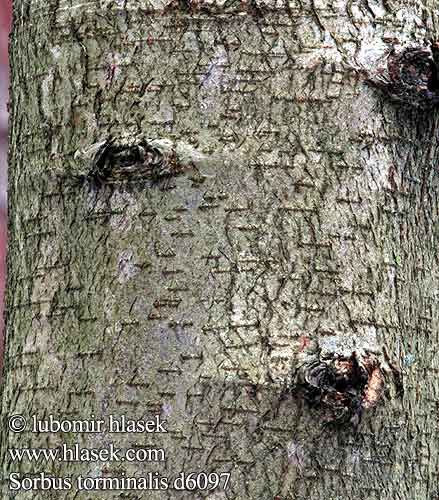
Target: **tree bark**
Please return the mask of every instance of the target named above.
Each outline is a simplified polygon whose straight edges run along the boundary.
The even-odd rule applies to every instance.
[[[413,107],[410,96],[395,103],[372,82],[382,76],[393,47],[434,46],[437,34],[437,9],[434,1],[199,1],[165,2],[140,0],[101,2],[16,0],[11,48],[11,101],[7,323],[2,398],[2,498],[31,499],[201,498],[218,499],[438,499],[438,358],[435,351],[438,340],[438,174],[438,111]],[[9,449],[73,447],[76,442],[82,448],[163,448],[167,460],[146,462],[86,461],[81,462],[13,460]],[[100,491],[78,491],[77,476],[100,478],[150,477],[148,472],[168,478],[169,488],[145,491],[111,490],[110,483],[100,482]],[[105,432],[31,432],[32,415],[41,420],[105,420]],[[230,483],[209,491],[176,490],[173,480],[180,473],[230,473]],[[109,433],[109,417],[148,420],[158,415],[167,432]],[[72,478],[72,488],[43,490],[10,489],[14,478],[51,476]],[[8,431],[8,418],[19,413],[27,419],[25,432]]]

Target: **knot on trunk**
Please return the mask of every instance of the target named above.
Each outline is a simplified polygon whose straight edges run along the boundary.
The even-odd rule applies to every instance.
[[[337,423],[352,423],[354,427],[358,426],[363,411],[375,407],[381,399],[384,391],[384,377],[378,361],[373,355],[366,355],[359,357],[354,351],[349,358],[335,354],[322,356],[317,341],[310,341],[299,354],[299,366],[295,374],[293,382],[293,392],[301,395],[311,407],[321,409],[323,421]]]
[[[136,144],[116,144],[113,138],[102,143],[97,150],[92,162],[92,167],[88,175],[89,178],[98,184],[124,182],[136,182],[143,179],[150,181],[151,186],[157,185],[161,182],[176,176],[184,171],[185,166],[178,162],[175,149],[169,144],[161,144],[157,141],[153,142],[142,141]]]
[[[382,66],[378,68],[375,74],[370,76],[366,81],[370,84],[380,89],[388,95],[391,100],[419,109],[429,109],[439,104],[439,68],[438,63],[439,43],[435,42],[424,46],[414,45],[403,47],[394,47],[386,57]]]

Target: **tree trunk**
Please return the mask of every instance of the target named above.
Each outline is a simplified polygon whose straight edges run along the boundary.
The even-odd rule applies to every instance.
[[[436,3],[431,0],[395,1],[173,1],[133,0],[100,2],[15,0],[12,43],[7,328],[2,399],[2,498],[7,499],[273,499],[371,499],[432,500],[438,497],[438,359],[434,347],[438,340],[438,207],[436,77],[401,83],[394,71],[399,55],[418,45],[430,54],[428,72],[435,70]],[[8,449],[70,447],[76,444],[82,449],[143,449],[143,462],[107,460],[18,460]],[[110,432],[110,417],[155,421],[154,432]],[[64,421],[61,432],[32,432],[34,419]],[[24,432],[8,431],[8,418],[20,414],[27,418]],[[102,432],[88,433],[72,422],[102,420]],[[416,60],[401,69],[401,78],[422,72]],[[173,481],[183,471],[188,477],[183,490]],[[139,490],[127,490],[130,477],[137,477]]]

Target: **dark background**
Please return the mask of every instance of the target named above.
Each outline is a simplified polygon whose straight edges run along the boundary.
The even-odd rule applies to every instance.
[[[9,79],[8,62],[8,36],[10,29],[12,0],[0,0],[0,368],[2,364],[3,354],[3,322],[4,300],[5,278],[6,271],[5,260],[7,241],[7,159],[8,125],[7,108]]]

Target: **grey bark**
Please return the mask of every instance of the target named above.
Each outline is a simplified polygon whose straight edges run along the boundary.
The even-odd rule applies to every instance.
[[[201,498],[218,499],[437,499],[438,489],[438,362],[437,159],[437,111],[418,111],[392,102],[364,80],[378,71],[391,46],[435,40],[437,33],[436,5],[431,1],[154,2],[139,1],[15,1],[12,43],[7,332],[3,383],[1,448],[2,498],[31,499]],[[384,394],[364,411],[359,425],[331,421],[321,403],[312,406],[292,386],[307,340],[317,341],[322,356],[375,356],[384,380]],[[209,492],[167,491],[9,491],[11,473],[101,477],[142,476],[155,471],[172,479],[179,472],[231,472],[230,486]],[[177,163],[191,166],[166,182],[85,182],[101,145],[111,139],[115,145],[139,145],[155,139],[174,153]],[[63,419],[107,418],[110,414],[138,419],[158,414],[166,422],[167,434],[53,433],[8,432],[6,421],[12,414]],[[166,450],[165,463],[46,462],[12,461],[8,449],[26,447],[52,448],[76,442],[86,448],[150,446]]]

